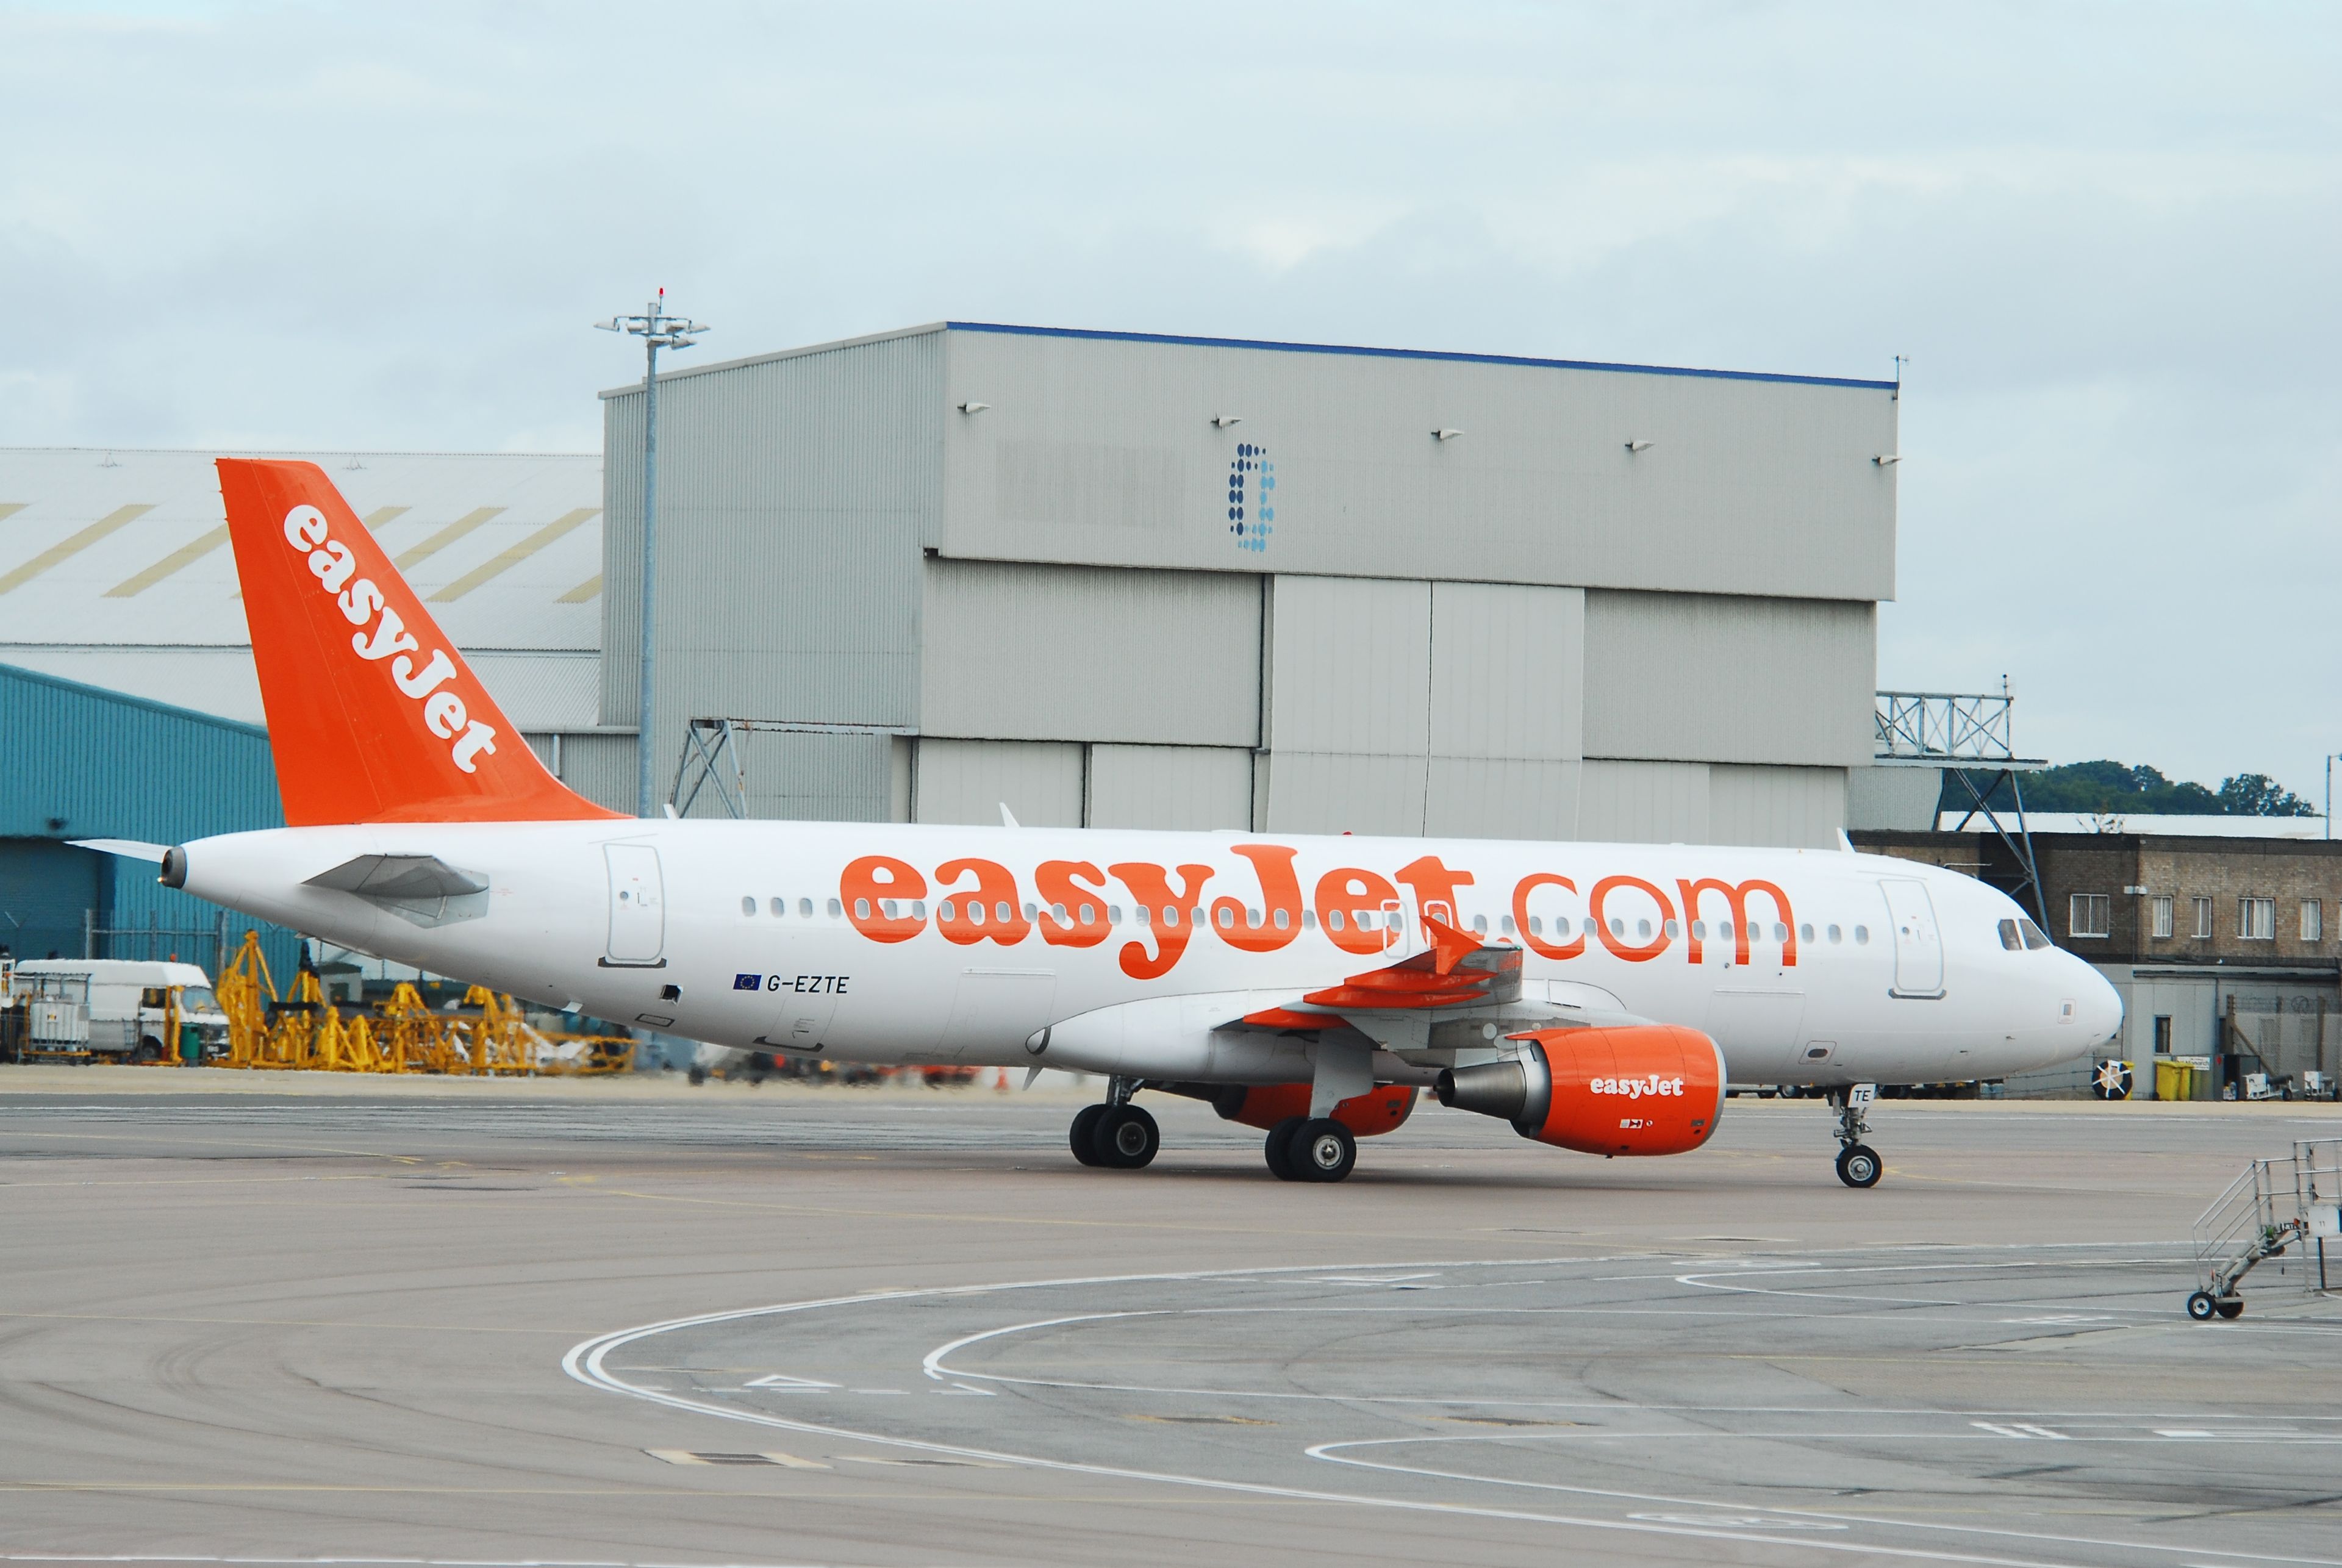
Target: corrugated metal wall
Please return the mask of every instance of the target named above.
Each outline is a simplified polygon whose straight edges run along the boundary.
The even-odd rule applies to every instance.
[[[1258,743],[1261,595],[1257,579],[1245,575],[932,560],[926,561],[920,676],[920,730],[933,734],[1251,747]]]
[[[1871,756],[1876,634],[1875,605],[1825,601],[1590,591],[1586,595],[1585,749],[1591,756],[1846,766],[1865,765]]]
[[[1591,842],[1709,843],[1710,770],[1705,764],[1631,761],[1589,760],[1585,764],[1576,836]]]
[[[661,381],[657,733],[649,738],[661,779],[670,776],[688,718],[725,716],[910,726],[916,722],[922,544],[935,530],[940,491],[943,352],[939,334],[925,333],[666,377]],[[605,724],[633,724],[638,679],[642,394],[633,390],[606,397],[605,655],[601,716]]]
[[[0,670],[0,888],[15,888],[20,907],[0,906],[0,941],[21,955],[82,955],[84,907],[95,907],[99,926],[207,933],[216,930],[220,907],[157,884],[153,864],[65,847],[65,838],[115,837],[167,844],[220,834],[284,825],[266,734],[260,728],[135,699],[7,666]],[[270,963],[288,966],[295,961],[292,936],[267,926]],[[216,961],[207,942],[182,954],[209,966]],[[230,914],[233,936],[253,923]],[[145,956],[142,937],[125,955]]]
[[[1834,847],[1846,819],[1847,772],[1842,769],[1814,767],[1774,767],[1716,764],[1710,768],[1709,840],[1714,843]]]
[[[1248,569],[1874,600],[1893,594],[1895,470],[1871,459],[1896,451],[1897,406],[1891,385],[1386,355],[1327,350],[953,328],[947,335],[949,404],[978,400],[991,406],[946,426],[946,555],[1240,571]],[[1254,446],[1274,465],[1276,517],[1260,553],[1237,546],[1222,480]]]
[[[1000,805],[1006,804],[1021,824],[1036,826],[1077,827],[1084,824],[1084,747],[1075,744],[919,738],[911,780],[911,819],[923,823],[1000,824]]]
[[[1254,754],[1249,748],[1096,744],[1088,748],[1088,800],[1086,826],[1160,828],[1186,830],[1249,829],[1253,822]]]

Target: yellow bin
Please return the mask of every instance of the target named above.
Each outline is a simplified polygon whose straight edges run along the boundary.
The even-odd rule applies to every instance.
[[[2193,1069],[2188,1064],[2163,1059],[2156,1063],[2156,1097],[2162,1101],[2186,1101],[2191,1099]]]

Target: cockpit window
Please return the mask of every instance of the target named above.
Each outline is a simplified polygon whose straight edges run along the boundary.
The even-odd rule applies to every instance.
[[[2021,951],[2024,945],[2017,921],[2012,919],[2003,919],[1998,922],[1998,934],[2001,944],[2007,951]]]
[[[2022,920],[2018,923],[2022,934],[2025,947],[2028,950],[2043,949],[2053,945],[2050,940],[2041,929],[2029,920]]]

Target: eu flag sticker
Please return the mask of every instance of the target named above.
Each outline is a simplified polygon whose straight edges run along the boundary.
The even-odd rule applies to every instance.
[[[758,991],[762,988],[763,975],[756,974],[736,974],[734,987],[735,991]]]

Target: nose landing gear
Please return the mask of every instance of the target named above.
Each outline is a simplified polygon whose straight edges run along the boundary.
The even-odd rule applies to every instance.
[[[1839,1179],[1850,1188],[1864,1189],[1874,1187],[1883,1175],[1883,1162],[1878,1154],[1860,1140],[1867,1134],[1867,1111],[1876,1094],[1875,1084],[1860,1084],[1827,1090],[1827,1096],[1837,1115],[1837,1137],[1842,1145],[1835,1164]]]

